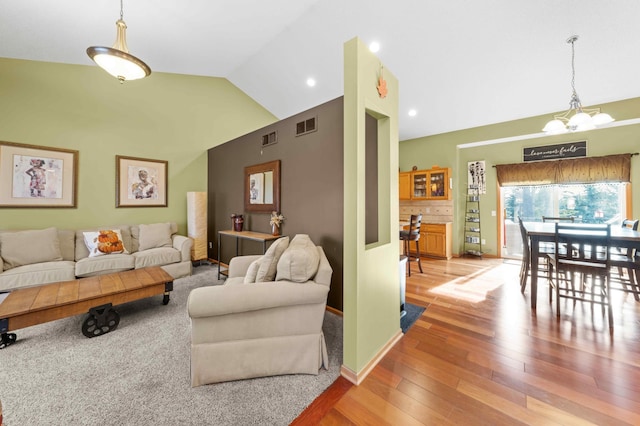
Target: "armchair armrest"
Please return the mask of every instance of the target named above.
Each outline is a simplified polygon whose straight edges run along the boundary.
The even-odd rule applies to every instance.
[[[229,278],[238,277],[244,277],[251,263],[256,260],[263,256],[260,255],[247,255],[243,256],[237,256],[232,258],[229,263],[228,276]]]
[[[191,261],[191,249],[193,244],[193,240],[185,236],[174,234],[172,237],[173,248],[181,252],[181,261]]]
[[[191,318],[202,318],[269,309],[288,306],[326,303],[329,287],[311,281],[304,283],[294,283],[287,281],[270,282],[202,287],[191,290],[188,300],[188,313]]]

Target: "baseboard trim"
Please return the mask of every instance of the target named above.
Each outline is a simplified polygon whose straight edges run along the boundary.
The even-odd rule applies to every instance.
[[[396,333],[367,364],[358,374],[343,364],[340,372],[341,376],[356,385],[360,384],[383,358],[389,351],[403,336],[402,330],[398,329]]]
[[[327,305],[326,308],[326,310],[341,317],[343,317],[343,312],[337,309]]]

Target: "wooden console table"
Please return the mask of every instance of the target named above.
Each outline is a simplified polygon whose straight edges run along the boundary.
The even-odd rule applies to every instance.
[[[222,236],[227,236],[234,237],[236,241],[236,256],[239,256],[239,240],[243,239],[262,242],[263,248],[263,255],[266,251],[266,245],[268,241],[273,241],[283,236],[276,236],[269,234],[250,231],[241,231],[239,232],[231,230],[218,231],[218,253],[217,257],[218,265],[218,280],[221,274],[226,275],[226,273],[221,271],[221,246]]]

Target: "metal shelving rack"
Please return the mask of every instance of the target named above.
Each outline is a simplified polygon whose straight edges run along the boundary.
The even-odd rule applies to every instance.
[[[464,254],[470,256],[483,257],[480,219],[480,206],[479,187],[476,185],[469,185],[466,198],[465,215],[464,244]]]

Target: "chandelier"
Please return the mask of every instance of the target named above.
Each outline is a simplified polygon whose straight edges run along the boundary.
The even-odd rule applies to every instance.
[[[116,21],[117,32],[116,41],[112,47],[94,46],[87,48],[87,53],[94,62],[110,74],[118,79],[122,83],[126,80],[133,80],[143,78],[151,74],[151,69],[141,60],[129,53],[126,42],[126,25],[123,19],[123,5],[122,0],[120,2],[120,19]]]
[[[572,54],[572,78],[571,83],[572,89],[572,93],[570,101],[570,109],[562,114],[555,115],[553,120],[549,121],[543,129],[546,134],[559,134],[569,132],[585,131],[594,129],[599,126],[613,122],[615,120],[608,114],[602,113],[600,108],[594,108],[588,109],[583,107],[576,91],[575,86],[575,43],[578,39],[578,35],[573,35],[567,39],[567,43],[571,44]]]

